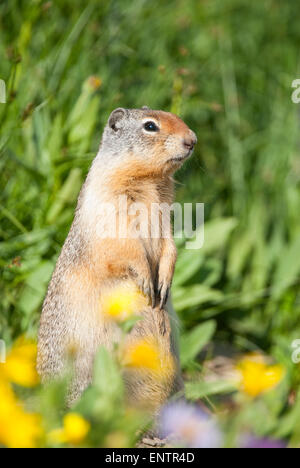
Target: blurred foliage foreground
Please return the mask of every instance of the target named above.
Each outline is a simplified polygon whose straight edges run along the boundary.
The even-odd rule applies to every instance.
[[[7,364],[0,364],[0,444],[6,446],[134,446],[139,431],[149,426],[148,416],[124,405],[122,371],[127,364],[120,361],[118,352],[112,356],[102,349],[96,359],[93,384],[72,412],[66,412],[64,402],[69,376],[44,390],[39,386],[34,368],[35,345],[23,337],[35,339],[41,305],[52,270],[70,225],[78,192],[99,143],[101,129],[113,107],[139,107],[143,105],[175,111],[196,131],[199,141],[194,157],[178,175],[178,200],[182,202],[206,202],[205,245],[200,252],[188,251],[178,242],[179,254],[173,289],[174,304],[182,322],[181,359],[186,385],[187,404],[172,403],[162,411],[160,423],[163,435],[178,429],[176,444],[192,446],[300,446],[299,368],[292,360],[292,343],[300,337],[300,236],[299,213],[300,200],[299,131],[298,107],[291,101],[291,82],[297,78],[300,37],[297,5],[295,1],[187,0],[140,2],[125,0],[105,1],[59,0],[54,2],[11,0],[0,3],[0,77],[7,83],[7,104],[0,104],[0,309],[0,336],[8,345]],[[155,364],[158,350],[148,343],[136,350],[134,365],[147,367],[149,352]]]

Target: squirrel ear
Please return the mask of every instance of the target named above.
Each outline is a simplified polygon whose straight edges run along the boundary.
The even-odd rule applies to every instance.
[[[122,108],[116,108],[111,114],[108,121],[109,127],[113,129],[115,131],[119,130],[118,129],[117,123],[124,118],[126,114],[126,110]]]

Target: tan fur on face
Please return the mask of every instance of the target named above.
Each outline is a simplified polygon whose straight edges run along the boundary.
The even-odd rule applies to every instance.
[[[173,114],[159,111],[160,112],[153,112],[153,116],[159,121],[161,127],[161,131],[167,136],[171,135],[175,135],[183,138],[190,133],[190,129],[180,118]]]

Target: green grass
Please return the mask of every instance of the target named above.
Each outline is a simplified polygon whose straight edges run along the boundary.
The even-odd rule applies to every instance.
[[[59,0],[54,2],[9,0],[0,4],[0,77],[7,82],[8,103],[0,106],[0,336],[9,342],[24,332],[35,336],[42,302],[55,261],[71,224],[78,192],[99,145],[102,129],[111,110],[116,107],[138,107],[145,105],[178,113],[197,134],[199,142],[192,160],[178,174],[177,200],[184,202],[204,202],[206,206],[206,240],[204,248],[197,254],[180,249],[174,288],[174,301],[186,334],[208,320],[213,326],[210,338],[239,352],[262,350],[285,365],[289,374],[289,387],[286,391],[281,410],[285,409],[289,393],[297,389],[298,371],[291,361],[291,342],[300,337],[300,223],[299,107],[291,102],[292,81],[299,77],[299,55],[300,35],[297,6],[294,1],[267,0],[258,2],[246,2],[242,0],[175,0],[171,2],[118,0],[108,1]],[[102,84],[96,91],[86,81],[93,75],[101,78]]]

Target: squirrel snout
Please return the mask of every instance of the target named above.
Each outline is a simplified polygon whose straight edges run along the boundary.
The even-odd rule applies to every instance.
[[[197,138],[194,132],[191,131],[189,135],[185,137],[183,143],[186,148],[190,150],[192,150],[196,144],[197,142]]]

